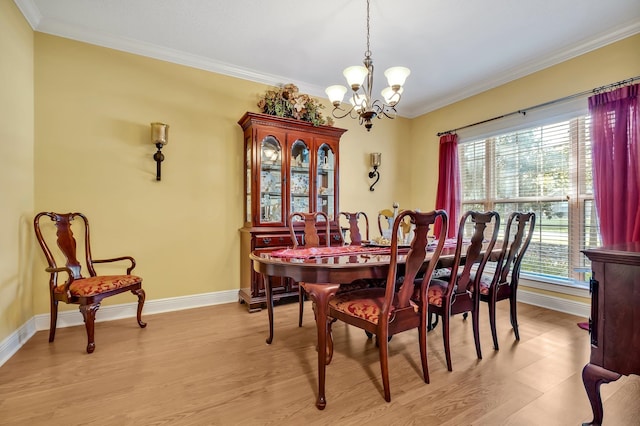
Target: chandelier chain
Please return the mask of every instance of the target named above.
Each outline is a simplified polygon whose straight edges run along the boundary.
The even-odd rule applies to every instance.
[[[371,56],[370,45],[370,0],[367,0],[367,22],[366,20],[367,28],[367,49],[365,53],[365,56],[369,57]]]

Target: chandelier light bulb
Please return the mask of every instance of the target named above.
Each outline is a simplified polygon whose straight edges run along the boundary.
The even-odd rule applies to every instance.
[[[362,85],[369,72],[367,68],[363,66],[350,66],[343,71],[343,74],[352,90],[357,91]]]
[[[400,95],[401,95],[404,89],[401,87],[397,90],[396,89],[395,91],[393,87],[388,87],[381,91],[381,94],[385,100],[385,102],[389,105],[393,107],[394,106],[398,103],[400,99]]]
[[[350,102],[354,108],[356,112],[360,113],[367,110],[367,99],[365,95],[357,94],[356,94],[350,98]]]
[[[331,102],[335,106],[339,106],[342,102],[346,93],[348,90],[347,88],[341,85],[333,85],[326,88],[325,92]]]
[[[392,67],[386,70],[384,74],[388,81],[390,87],[401,87],[405,84],[406,79],[410,74],[410,70],[405,67],[398,66],[396,67]]]

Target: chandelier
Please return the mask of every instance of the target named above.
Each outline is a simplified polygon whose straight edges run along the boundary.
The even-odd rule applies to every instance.
[[[371,58],[370,43],[370,1],[367,0],[367,48],[363,62],[365,66],[351,66],[345,69],[343,73],[352,91],[350,99],[351,107],[345,110],[341,106],[342,101],[348,89],[341,85],[335,85],[328,87],[325,91],[334,108],[332,112],[333,116],[339,119],[349,116],[354,119],[359,118],[360,125],[364,124],[365,128],[370,131],[373,119],[386,117],[392,119],[396,117],[397,113],[395,107],[400,101],[404,83],[410,72],[409,68],[398,66],[387,69],[384,74],[388,81],[389,86],[380,92],[384,101],[372,97],[374,63]]]

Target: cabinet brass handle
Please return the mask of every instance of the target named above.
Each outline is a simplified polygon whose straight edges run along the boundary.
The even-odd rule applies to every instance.
[[[264,245],[265,244],[269,244],[271,242],[271,238],[263,238]]]

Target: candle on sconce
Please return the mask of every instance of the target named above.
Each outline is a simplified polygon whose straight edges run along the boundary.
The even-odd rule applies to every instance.
[[[375,152],[370,154],[371,164],[372,167],[379,167],[381,164],[381,153],[377,152]]]
[[[162,123],[156,122],[151,124],[151,139],[152,143],[157,144],[166,145],[168,142],[168,131],[169,125]]]

